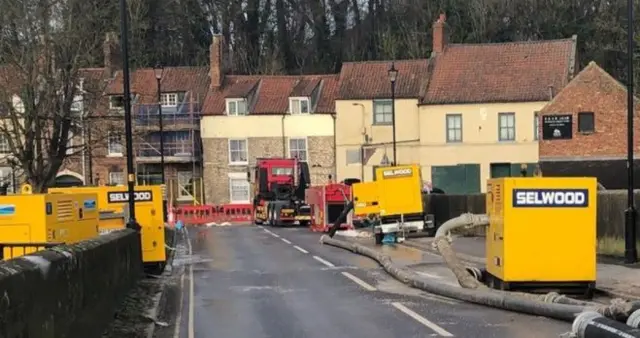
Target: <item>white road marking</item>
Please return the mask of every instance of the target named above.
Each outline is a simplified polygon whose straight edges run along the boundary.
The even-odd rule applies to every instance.
[[[261,229],[264,229],[264,227],[260,225],[256,226]]]
[[[288,244],[292,244],[290,241],[284,238],[281,238],[282,241]]]
[[[436,324],[423,317],[417,313],[402,304],[397,302],[393,302],[392,304],[395,308],[409,316],[421,324],[427,327],[436,333],[441,336],[448,337],[454,337],[454,335],[442,328]]]
[[[331,267],[335,267],[335,265],[327,261],[322,258],[317,256],[313,256],[314,259],[318,261],[327,266]]]
[[[296,245],[294,245],[294,248],[303,253],[307,254],[310,253],[306,250]]]
[[[281,237],[277,234],[272,232],[270,234],[274,237],[279,238]]]
[[[355,276],[347,272],[342,272],[342,276],[343,275],[351,280],[365,289],[369,291],[376,291],[377,289],[371,285],[362,280]]]
[[[273,234],[271,231],[265,228],[263,229],[266,233]]]

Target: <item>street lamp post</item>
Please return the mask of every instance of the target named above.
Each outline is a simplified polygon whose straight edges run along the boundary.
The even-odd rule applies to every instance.
[[[161,86],[161,82],[164,69],[161,64],[157,64],[154,68],[154,71],[157,82],[157,92],[158,106],[159,122],[160,144],[160,153],[161,175],[161,183],[163,187],[163,216],[165,223],[167,220],[167,209],[166,190],[165,173],[164,150],[164,141],[163,124],[162,103],[161,94],[162,96]]]
[[[627,134],[628,138],[627,143],[627,172],[628,176],[627,197],[627,208],[625,212],[625,263],[630,264],[637,262],[636,233],[636,211],[634,203],[634,134],[633,126],[634,122],[634,73],[633,63],[634,47],[633,5],[635,1],[629,0],[627,2],[628,10],[628,25],[627,29],[628,39],[628,59],[627,70],[628,74],[627,95]]]
[[[126,0],[120,0],[120,22],[122,46],[123,80],[124,109],[126,152],[127,172],[128,194],[129,220],[126,227],[140,232],[140,227],[137,222],[135,216],[135,178],[133,158],[132,132],[131,117],[131,102],[130,79],[129,65],[128,44],[128,17]]]
[[[392,135],[393,149],[393,166],[397,165],[396,139],[396,127],[395,104],[395,86],[397,78],[398,71],[395,67],[393,62],[388,72],[389,78],[391,85],[391,90],[392,112],[392,131],[393,137]]]

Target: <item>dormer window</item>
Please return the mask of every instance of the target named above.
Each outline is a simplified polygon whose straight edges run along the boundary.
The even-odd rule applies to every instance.
[[[295,98],[290,98],[290,102],[289,111],[292,114],[306,114],[310,113],[311,108],[310,107],[310,101],[308,97],[297,97]]]
[[[247,100],[243,98],[234,98],[232,99],[226,99],[226,107],[227,115],[232,116],[240,116],[247,115],[248,113],[247,104]]]
[[[164,107],[176,107],[178,103],[178,94],[176,93],[165,93],[161,94],[161,105]]]
[[[124,96],[122,95],[110,95],[109,98],[109,108],[115,110],[119,110],[124,109]],[[133,103],[135,100],[135,94],[131,94],[131,102]]]

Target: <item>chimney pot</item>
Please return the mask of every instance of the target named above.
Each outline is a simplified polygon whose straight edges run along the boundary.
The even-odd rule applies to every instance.
[[[438,20],[439,22],[444,23],[446,20],[446,15],[445,13],[441,13]]]

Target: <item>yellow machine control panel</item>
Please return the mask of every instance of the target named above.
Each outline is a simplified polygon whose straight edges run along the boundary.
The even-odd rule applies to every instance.
[[[509,283],[519,282],[526,283],[594,283],[596,279],[596,244],[597,182],[595,178],[521,177],[492,179],[488,181],[486,203],[490,223],[486,236],[486,255],[487,272],[502,282]]]
[[[162,206],[163,200],[163,191],[161,186],[136,186],[134,195],[136,210],[136,219],[141,228],[141,237],[143,253],[143,263],[166,262],[165,239],[163,210]],[[124,228],[125,224],[119,222],[108,215],[112,213],[123,213],[128,204],[128,193],[126,187],[118,186],[100,186],[98,187],[87,187],[55,188],[49,189],[50,193],[60,193],[65,194],[83,192],[89,192],[97,194],[99,208],[103,215],[100,224],[100,229],[104,232],[111,230],[119,224]]]
[[[62,195],[50,194],[29,194],[0,196],[0,243],[3,247],[2,258],[7,259],[34,252],[54,244],[71,244],[99,236],[98,228],[99,216],[96,194],[86,192]]]
[[[423,214],[423,206],[421,189],[422,185],[420,166],[416,164],[401,166],[376,168],[376,177],[375,182],[378,186],[378,192],[380,207],[380,214],[382,217],[389,216],[416,214]]]

